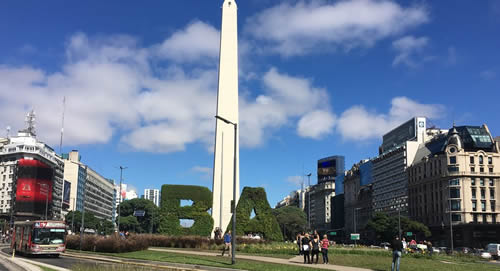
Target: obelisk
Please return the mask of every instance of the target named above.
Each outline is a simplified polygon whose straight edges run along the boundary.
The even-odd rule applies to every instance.
[[[216,118],[215,146],[213,176],[213,198],[212,215],[214,222],[214,229],[218,227],[224,232],[231,219],[231,202],[233,199],[234,167],[236,171],[236,203],[239,197],[239,163],[234,164],[234,156],[239,162],[239,152],[238,139],[235,148],[235,132],[234,125],[225,122]],[[238,108],[238,48],[237,25],[237,6],[235,0],[225,0],[222,9],[222,21],[220,41],[220,56],[218,86],[217,106],[216,115],[237,125],[239,119]],[[240,135],[237,133],[236,138]]]

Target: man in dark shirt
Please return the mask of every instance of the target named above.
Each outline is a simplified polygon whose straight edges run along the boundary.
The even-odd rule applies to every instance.
[[[399,271],[401,254],[402,253],[403,245],[401,241],[397,235],[393,241],[392,241],[393,257],[391,268],[392,271]]]
[[[226,249],[229,251],[229,255],[231,258],[231,237],[231,231],[228,231],[224,236],[224,247],[222,252],[222,256],[224,256]]]

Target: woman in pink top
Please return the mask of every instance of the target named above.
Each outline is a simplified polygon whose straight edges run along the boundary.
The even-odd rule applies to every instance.
[[[323,262],[324,264],[328,264],[328,254],[329,240],[327,239],[327,235],[324,235],[322,240],[321,241],[321,250],[323,258]]]

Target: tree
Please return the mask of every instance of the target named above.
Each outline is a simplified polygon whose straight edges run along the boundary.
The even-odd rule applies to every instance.
[[[98,227],[98,233],[104,235],[109,235],[113,233],[115,228],[114,224],[111,221],[107,220],[100,220]]]
[[[108,220],[102,220],[97,218],[91,213],[85,211],[84,218],[84,225],[86,229],[91,229],[95,230],[100,233],[104,232],[104,234],[109,234],[113,232],[114,226],[112,222]],[[82,219],[82,213],[79,211],[74,211],[74,216],[73,215],[73,211],[70,211],[65,217],[66,224],[71,228],[73,224],[72,232],[80,232],[81,225]],[[74,218],[74,223],[72,223],[73,216]]]
[[[367,224],[366,226],[366,230],[372,230],[376,235],[377,240],[382,241],[387,241],[391,240],[398,235],[398,216],[389,216],[385,213],[377,212]],[[427,226],[419,222],[411,220],[409,218],[401,216],[400,220],[401,224],[401,231],[403,235],[406,232],[411,232],[417,234],[421,234],[428,238],[431,234],[431,233]]]
[[[155,232],[158,224],[160,220],[159,214],[159,209],[152,201],[145,199],[136,198],[136,199],[127,200],[122,202],[120,206],[120,214],[122,218],[128,216],[133,216],[135,211],[145,211],[144,216],[138,216],[136,220],[138,221],[139,225],[136,227],[135,232],[142,233],[151,232]],[[122,222],[120,219],[120,225]]]
[[[307,225],[307,221],[305,212],[301,209],[297,207],[293,206],[287,206],[280,208],[273,210],[273,214],[276,218],[284,234],[286,239],[290,240],[294,240],[297,234],[305,229]]]

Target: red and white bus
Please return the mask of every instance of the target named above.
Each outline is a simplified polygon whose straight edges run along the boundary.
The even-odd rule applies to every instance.
[[[65,251],[66,231],[66,224],[62,221],[19,221],[14,223],[14,231],[11,243],[12,248],[17,252],[28,254],[42,254],[58,256]]]

